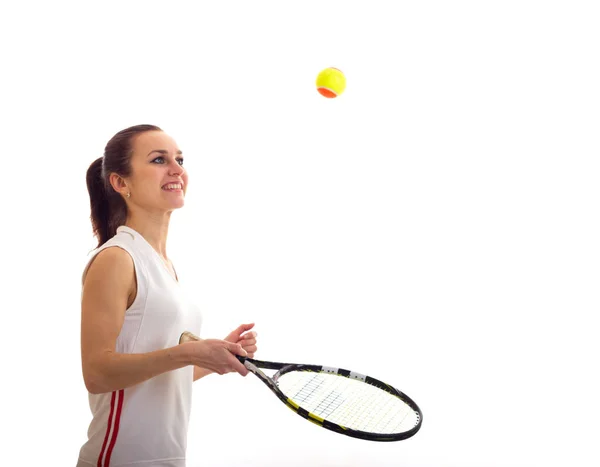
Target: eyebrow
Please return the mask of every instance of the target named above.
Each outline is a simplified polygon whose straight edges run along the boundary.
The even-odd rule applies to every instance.
[[[149,156],[154,153],[158,153],[165,156],[168,155],[168,151],[164,149],[156,149],[158,150],[153,150],[147,155]],[[183,154],[181,150],[179,150],[175,153],[178,155],[182,155]]]

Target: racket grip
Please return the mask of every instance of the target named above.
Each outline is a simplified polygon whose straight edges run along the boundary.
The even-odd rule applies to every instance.
[[[188,331],[184,331],[180,336],[179,340],[179,344],[181,344],[185,342],[196,341],[200,340],[200,338],[192,333]]]

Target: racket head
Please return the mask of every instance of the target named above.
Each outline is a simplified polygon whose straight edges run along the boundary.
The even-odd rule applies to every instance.
[[[303,364],[291,364],[283,366],[271,379],[280,393],[279,398],[289,407],[301,416],[322,427],[338,433],[357,438],[375,441],[397,441],[406,439],[415,435],[421,427],[423,416],[419,407],[411,398],[394,387],[375,378],[345,369]]]

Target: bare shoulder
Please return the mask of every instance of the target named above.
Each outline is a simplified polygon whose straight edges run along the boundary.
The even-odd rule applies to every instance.
[[[103,250],[96,255],[88,269],[84,281],[84,288],[96,285],[103,285],[121,289],[126,285],[128,290],[135,275],[134,263],[129,253],[120,247],[110,247]]]
[[[84,280],[82,298],[82,332],[87,343],[92,341],[91,334],[109,336],[111,341],[116,339],[124,318],[126,309],[133,303],[137,292],[134,263],[128,252],[118,247],[109,247],[98,253],[88,269]]]

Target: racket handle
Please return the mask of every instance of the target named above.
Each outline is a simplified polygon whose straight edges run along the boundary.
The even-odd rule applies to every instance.
[[[181,344],[185,342],[196,341],[200,340],[200,338],[188,331],[184,331],[180,336],[179,340],[179,344]]]
[[[179,340],[179,344],[181,344],[187,342],[196,341],[200,340],[200,338],[192,333],[188,331],[184,331],[180,336]],[[243,365],[245,361],[246,361],[247,357],[236,355],[235,356]]]

